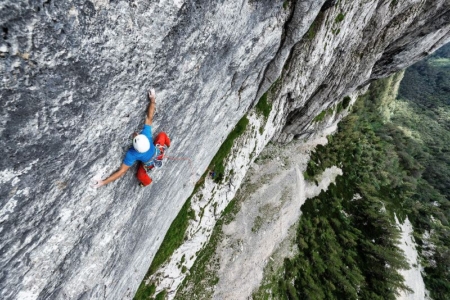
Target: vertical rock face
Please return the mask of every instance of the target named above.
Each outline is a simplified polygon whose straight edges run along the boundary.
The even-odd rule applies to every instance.
[[[0,287],[2,299],[47,298],[69,299],[90,298],[122,299],[132,297],[168,227],[192,189],[198,173],[202,173],[227,134],[251,104],[264,68],[276,52],[288,11],[272,1],[245,2],[233,1],[80,1],[14,1],[0,3],[3,34],[1,44],[2,56],[1,179],[1,264]],[[157,90],[157,112],[153,128],[154,132],[165,129],[173,140],[170,156],[190,158],[191,164],[178,160],[169,162],[161,172],[153,175],[155,183],[145,190],[139,187],[132,170],[117,182],[96,191],[89,187],[89,179],[99,173],[109,174],[118,168],[130,143],[130,133],[141,129],[147,105],[146,90],[152,86]]]
[[[284,88],[280,96],[288,99],[285,111],[287,124],[277,137],[278,141],[289,141],[296,136],[304,134],[310,121],[321,111],[329,107],[350,93],[366,85],[375,79],[386,76],[406,67],[440,47],[449,39],[450,5],[448,1],[349,1],[321,11],[305,36],[291,48],[291,58],[285,66],[283,81]],[[275,75],[269,74],[266,78],[277,78],[282,72],[274,69]]]
[[[282,83],[278,112],[281,117],[275,139],[286,141],[308,132],[308,124],[319,112],[375,78],[386,76],[433,51],[449,39],[450,3],[444,0],[424,1],[317,1],[227,0],[219,1],[109,1],[103,0],[81,1],[21,1],[5,0],[0,5],[0,70],[1,74],[0,161],[0,295],[2,299],[124,299],[132,297],[167,229],[203,171],[233,126],[278,77]],[[119,166],[130,143],[130,134],[141,128],[147,104],[146,90],[153,85],[157,91],[157,110],[153,131],[166,130],[174,141],[169,156],[190,159],[169,161],[164,169],[153,175],[155,182],[145,190],[138,187],[132,171],[118,181],[98,190],[89,187],[89,181],[94,175],[111,173]]]

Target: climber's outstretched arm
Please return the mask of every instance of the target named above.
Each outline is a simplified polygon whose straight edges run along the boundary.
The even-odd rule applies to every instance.
[[[125,174],[128,170],[130,167],[122,163],[122,164],[119,170],[114,173],[106,179],[102,181],[103,180],[99,180],[95,185],[97,188],[107,184],[119,178]]]
[[[97,188],[107,184],[121,177],[127,172],[130,167],[122,163],[120,169],[104,180],[97,180],[93,187]],[[147,125],[152,125],[153,118],[155,110],[156,100],[155,90],[151,89],[148,95],[150,102],[148,109],[147,114],[145,121],[146,126]]]
[[[152,125],[154,113],[155,111],[156,101],[155,103],[156,97],[154,88],[153,90],[152,88],[148,94],[148,95],[150,102],[148,109],[147,115],[145,120],[145,124],[148,125]]]

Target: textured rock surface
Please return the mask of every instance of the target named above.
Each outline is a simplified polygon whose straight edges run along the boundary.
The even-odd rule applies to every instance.
[[[293,137],[305,133],[307,124],[322,110],[327,108],[353,91],[365,85],[374,79],[391,74],[410,65],[424,56],[434,51],[450,39],[450,1],[419,1],[347,1],[321,12],[314,22],[320,26],[313,26],[301,41],[295,44],[291,51],[291,58],[285,66],[286,77],[282,80],[284,88],[279,97],[286,97],[287,103],[285,110],[287,125],[278,136],[279,141],[290,141]],[[270,78],[275,78],[279,75],[271,75]]]
[[[264,1],[253,3],[230,1],[217,2],[150,1],[69,1],[21,2],[11,1],[1,4],[3,35],[2,81],[1,178],[1,226],[2,242],[0,287],[3,299],[20,298],[95,298],[120,299],[132,297],[170,223],[191,191],[197,173],[202,173],[225,137],[252,102],[262,72],[277,49],[287,14],[278,2]],[[174,140],[171,156],[191,157],[192,165],[178,161],[170,162],[150,188],[142,189],[138,187],[132,171],[119,181],[98,191],[89,188],[89,179],[100,172],[110,173],[119,166],[128,146],[130,134],[141,127],[148,101],[145,97],[146,88],[156,86],[158,104],[154,131],[165,129]]]
[[[261,94],[284,72],[278,101],[277,140],[286,141],[308,132],[307,125],[319,112],[372,79],[389,74],[412,63],[425,54],[432,51],[449,39],[450,2],[446,0],[422,1],[348,1],[333,5],[332,1],[299,0],[289,2],[265,0],[182,1],[108,0],[74,1],[3,0],[0,4],[0,70],[1,74],[0,143],[0,250],[0,298],[5,299],[85,299],[94,298],[123,299],[132,297],[168,227],[229,131]],[[89,187],[89,179],[101,173],[109,174],[118,167],[130,142],[130,134],[141,127],[146,106],[145,92],[152,85],[157,89],[157,112],[154,131],[165,129],[174,140],[170,156],[189,157],[192,161],[171,161],[155,177],[155,183],[145,190],[138,187],[132,171],[118,181],[97,191]],[[343,20],[335,21],[341,12]]]

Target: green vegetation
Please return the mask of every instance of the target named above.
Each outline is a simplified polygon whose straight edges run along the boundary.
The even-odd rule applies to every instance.
[[[349,96],[345,96],[342,102],[343,109],[347,109],[350,103],[351,99]]]
[[[345,109],[347,109],[351,101],[351,98],[349,96],[345,96],[343,99],[343,101],[339,102],[336,109],[337,109],[337,114],[338,114],[344,110]]]
[[[155,298],[155,300],[165,300],[166,298],[167,292],[165,291],[161,291],[163,292],[158,293]]]
[[[198,253],[197,258],[189,273],[178,290],[176,298],[189,300],[194,299],[208,299],[212,297],[213,292],[212,288],[217,284],[219,279],[216,274],[216,270],[219,266],[218,261],[214,259],[215,253],[218,243],[222,240],[223,236],[222,225],[230,222],[239,209],[239,206],[236,199],[232,199],[223,212],[221,217],[216,223],[209,241],[203,249]],[[188,282],[190,286],[186,286]]]
[[[255,107],[257,113],[263,115],[266,120],[267,120],[272,108],[272,106],[267,100],[267,92],[263,94],[263,95],[260,99]]]
[[[195,212],[191,209],[190,204],[191,196],[185,203],[169,228],[160,247],[154,257],[151,265],[137,291],[134,300],[142,300],[149,299],[150,296],[154,294],[156,288],[154,284],[150,285],[145,284],[145,281],[165,262],[182,243],[184,240],[185,234],[190,220],[195,218]],[[155,299],[158,299],[158,294]]]
[[[325,16],[324,12],[320,11],[316,18],[311,25],[306,34],[307,38],[310,40],[314,39],[324,20],[324,16]]]
[[[261,125],[259,129],[260,130],[258,130],[260,135],[263,135],[264,131],[264,125]]]
[[[399,231],[394,221],[393,212],[404,218],[405,213],[402,206],[410,195],[407,191],[409,186],[406,176],[402,176],[402,170],[394,149],[376,135],[382,124],[375,103],[379,90],[389,88],[383,80],[373,85],[372,91],[360,98],[353,108],[353,112],[339,124],[339,129],[335,136],[329,137],[329,145],[325,147],[319,145],[311,156],[306,173],[308,177],[313,179],[329,166],[340,165],[345,175],[337,178],[335,185],[331,185],[329,190],[312,199],[308,199],[302,207],[303,214],[298,227],[297,244],[301,253],[292,259],[285,259],[283,278],[279,281],[278,290],[279,296],[295,299],[322,299],[327,298],[350,299],[395,299],[397,289],[407,289],[398,270],[408,266],[396,244],[399,237]]]
[[[255,107],[255,110],[257,114],[263,116],[266,122],[268,118],[272,109],[272,104],[268,99],[269,95],[275,93],[280,86],[281,84],[281,78],[278,78],[278,79],[274,81],[268,91],[262,95]],[[262,134],[264,129],[263,124],[262,127],[258,130],[260,130],[260,134]]]
[[[338,29],[333,29],[331,30],[334,35],[338,35],[340,32],[340,28],[336,28]]]
[[[343,103],[341,102],[339,102],[336,107],[336,111],[338,115],[340,113],[343,111]]]
[[[324,120],[326,113],[325,109],[324,111],[323,111],[313,119],[313,122],[320,122]]]
[[[345,17],[346,16],[342,13],[340,13],[336,16],[335,21],[335,23],[339,23],[343,21]],[[331,31],[333,35],[338,35],[340,32],[340,28],[331,28]]]
[[[228,224],[232,221],[232,217],[239,211],[239,206],[237,202],[236,198],[232,200],[231,200],[227,206],[222,213],[221,219],[223,219],[224,224]]]
[[[392,8],[393,8],[398,4],[399,0],[392,0],[390,6]]]
[[[258,232],[260,228],[261,228],[264,223],[264,219],[260,216],[257,216],[254,221],[253,225],[251,229],[252,232]]]
[[[407,69],[399,91],[399,99],[396,103],[391,121],[396,125],[392,132],[391,136],[403,164],[411,176],[417,177],[417,186],[410,202],[411,211],[410,218],[414,226],[416,239],[423,254],[422,264],[425,272],[424,281],[432,299],[450,299],[450,179],[450,129],[449,125],[450,115],[450,66],[445,62],[450,60],[450,43],[440,49],[433,55]],[[423,235],[424,231],[432,233],[429,240],[424,240]],[[427,244],[432,242],[434,249]],[[430,255],[425,253],[431,250]]]
[[[153,296],[156,290],[156,286],[154,284],[150,285],[146,285],[144,281],[142,281],[133,299],[136,300],[144,300],[151,299],[151,296]]]
[[[215,171],[215,176],[214,180],[216,183],[220,183],[223,181],[225,172],[225,165],[224,161],[228,156],[232,148],[235,139],[242,135],[245,131],[249,122],[249,121],[246,115],[244,115],[227,137],[212,160],[209,167]]]
[[[184,240],[186,230],[189,224],[189,220],[195,218],[195,213],[190,207],[190,197],[185,203],[181,209],[177,216],[172,223],[159,249],[154,258],[146,276],[147,278],[155,272],[173,253],[182,243]]]
[[[342,13],[339,13],[335,19],[335,23],[339,23],[343,21],[345,17],[346,16]]]
[[[408,69],[400,86],[399,100],[395,100],[395,87],[401,75],[375,82],[366,94],[358,99],[352,109],[352,113],[341,122],[335,135],[328,137],[328,146],[318,146],[312,155],[305,174],[309,180],[313,180],[326,168],[336,165],[342,167],[343,173],[329,189],[313,199],[307,200],[302,208],[303,215],[299,222],[297,237],[299,255],[285,260],[281,278],[273,277],[271,282],[265,284],[272,297],[278,299],[395,299],[397,291],[407,288],[397,270],[409,267],[397,245],[399,233],[394,216],[398,217],[401,222],[408,216],[414,226],[414,235],[422,255],[421,263],[425,271],[425,283],[432,299],[450,299],[450,223],[450,132],[448,124],[450,117],[450,69],[445,60],[450,57],[450,45],[428,59]],[[337,107],[337,111],[349,106],[350,98],[346,97]],[[323,119],[327,113],[321,112],[319,120]]]
[[[322,122],[325,118],[327,116],[329,116],[333,115],[334,109],[335,108],[331,107],[326,110],[324,110],[311,121],[314,123],[318,123]]]
[[[285,0],[283,3],[283,9],[285,9],[285,11],[288,7],[291,0]]]

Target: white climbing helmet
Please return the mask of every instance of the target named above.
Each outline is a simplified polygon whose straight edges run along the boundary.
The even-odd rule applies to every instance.
[[[150,143],[148,139],[145,135],[141,134],[140,134],[133,138],[133,146],[138,152],[143,153],[147,152],[150,148]]]

